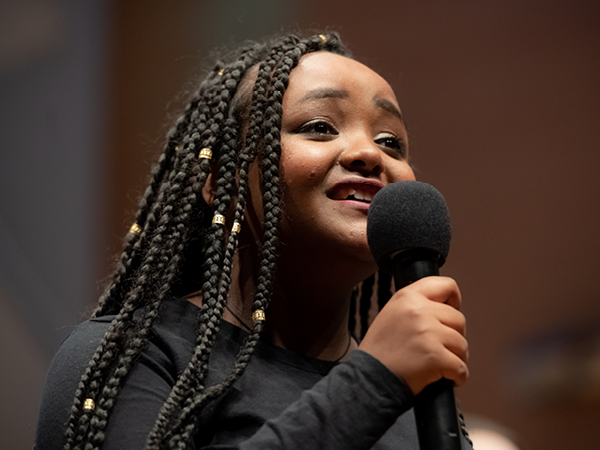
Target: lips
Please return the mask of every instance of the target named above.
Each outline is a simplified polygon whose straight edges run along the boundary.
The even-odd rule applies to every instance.
[[[383,187],[382,183],[376,180],[353,178],[351,179],[347,179],[335,184],[331,190],[327,194],[328,197],[334,200],[343,201],[356,201],[368,204],[370,203],[374,195]]]

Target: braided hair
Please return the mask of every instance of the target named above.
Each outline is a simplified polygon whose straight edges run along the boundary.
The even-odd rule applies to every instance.
[[[197,412],[212,399],[220,395],[240,377],[249,361],[263,328],[263,320],[255,320],[231,372],[217,384],[205,387],[209,356],[219,329],[230,286],[233,259],[238,243],[238,228],[227,230],[220,219],[233,215],[234,224],[242,223],[248,194],[249,165],[258,159],[265,217],[253,311],[265,311],[271,298],[279,236],[281,190],[279,181],[280,137],[283,96],[288,84],[290,74],[303,55],[319,50],[349,56],[337,34],[330,34],[306,37],[291,35],[275,38],[263,43],[249,43],[215,64],[168,135],[164,150],[153,170],[150,183],[139,204],[139,208],[111,282],[101,297],[94,316],[115,315],[114,319],[88,365],[77,387],[66,432],[65,450],[85,449],[94,450],[102,446],[108,420],[124,378],[147,343],[161,303],[167,299],[200,289],[202,293],[202,304],[195,350],[187,367],[177,380],[147,439],[146,449],[183,449],[195,431]],[[218,172],[212,205],[203,202],[202,190],[212,170]],[[363,289],[361,303],[371,304],[372,280]],[[361,335],[368,325],[368,309],[353,307],[361,310]],[[351,313],[351,330],[356,325]],[[353,295],[353,306],[359,300]]]

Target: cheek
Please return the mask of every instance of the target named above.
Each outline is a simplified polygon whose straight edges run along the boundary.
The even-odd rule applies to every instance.
[[[416,179],[413,171],[409,164],[405,161],[394,160],[393,163],[389,164],[389,171],[391,178],[390,182],[405,181],[413,181]]]
[[[295,145],[282,145],[282,153],[280,166],[282,180],[288,191],[291,189],[308,189],[321,184],[329,168],[329,161],[326,154],[321,150],[305,143],[303,146]],[[294,194],[293,190],[290,194]]]
[[[286,195],[296,196],[300,194],[306,194],[306,191],[309,190],[317,184],[318,174],[318,168],[313,165],[302,162],[298,164],[282,167],[281,172],[281,177]]]

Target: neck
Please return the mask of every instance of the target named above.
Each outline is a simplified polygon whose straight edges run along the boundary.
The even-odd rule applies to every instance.
[[[286,255],[282,255],[278,265],[280,269],[276,276],[272,297],[266,315],[266,324],[263,337],[275,345],[305,356],[332,361],[341,359],[358,346],[348,331],[348,321],[350,297],[353,287],[366,275],[357,274],[353,277],[341,269],[329,271],[325,274],[322,269],[311,269],[314,265],[296,260],[292,263],[284,260]],[[237,252],[232,273],[232,281],[228,304],[230,311],[225,311],[225,319],[239,326],[251,325],[252,303],[256,290],[256,253],[250,247],[241,247]]]
[[[308,289],[304,286],[294,289],[286,289],[278,283],[274,293],[268,313],[270,318],[267,323],[265,332],[270,341],[276,345],[306,356],[327,360],[337,360],[344,356],[347,350],[350,337],[348,326],[349,302],[351,291],[335,297],[326,295],[314,289]],[[310,281],[306,283],[298,282],[298,284],[310,284]]]

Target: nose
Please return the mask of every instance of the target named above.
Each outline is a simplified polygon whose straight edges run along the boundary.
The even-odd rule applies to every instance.
[[[348,170],[353,172],[357,172],[364,176],[378,176],[384,171],[382,152],[372,140],[368,139],[357,139],[343,151],[340,160],[341,165]]]

